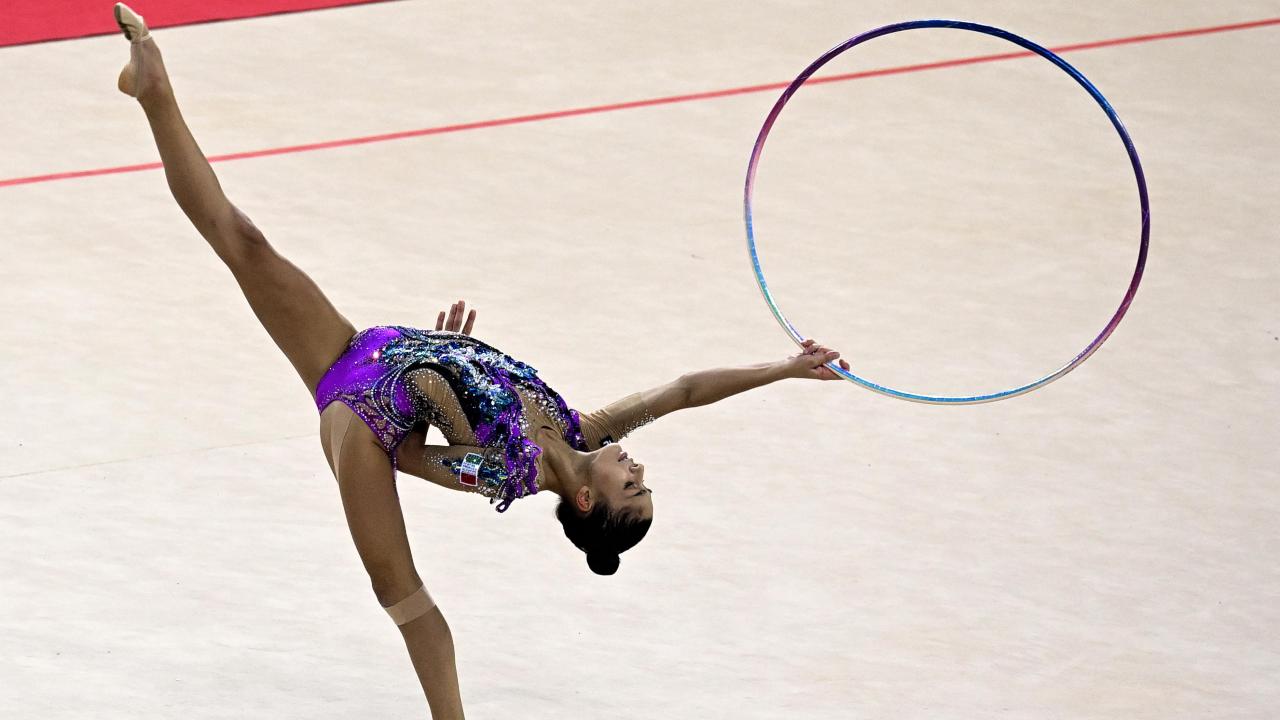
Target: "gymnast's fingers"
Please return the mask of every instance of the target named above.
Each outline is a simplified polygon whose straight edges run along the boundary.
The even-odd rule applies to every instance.
[[[458,328],[458,303],[455,303],[450,306],[448,318],[446,325],[447,330],[456,332]]]
[[[833,379],[836,377],[834,373],[830,368],[826,367],[827,363],[836,361],[839,357],[839,353],[834,351],[826,351],[828,352],[812,355],[812,369],[818,379]]]
[[[473,327],[476,316],[476,310],[472,309],[468,314],[465,324],[462,330],[462,334],[470,335]]]
[[[445,311],[441,311],[438,316],[435,329],[438,331],[444,329],[445,317],[446,316]]]
[[[836,373],[833,369],[824,365],[821,369],[824,380],[836,380],[840,379],[840,375]],[[847,372],[850,368],[850,367],[846,360],[841,359],[838,362],[839,367]]]
[[[451,329],[456,332],[462,331],[463,321],[466,305],[464,300],[459,300],[455,306],[456,310],[456,314],[452,324]]]
[[[810,369],[819,372],[827,362],[834,360],[831,353],[811,353],[806,356],[806,363]]]

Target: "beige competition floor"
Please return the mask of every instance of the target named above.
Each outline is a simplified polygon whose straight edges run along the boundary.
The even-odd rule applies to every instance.
[[[527,499],[500,517],[482,501],[402,477],[401,492],[419,569],[453,627],[469,718],[1273,719],[1280,704],[1280,220],[1274,206],[1280,179],[1280,25],[1089,49],[1066,56],[1105,91],[1133,133],[1149,174],[1154,222],[1148,273],[1130,313],[1103,350],[1066,379],[1021,399],[973,407],[927,407],[881,397],[847,383],[784,383],[666,418],[623,444],[646,463],[659,506],[653,530],[612,578],[596,578],[561,535],[548,498]],[[216,259],[172,202],[155,170],[0,187],[0,397],[0,716],[6,720],[90,718],[412,718],[427,713],[398,632],[378,606],[353,548],[317,437],[315,407]],[[445,303],[463,296],[481,310],[476,334],[527,361],[584,411],[693,369],[783,358],[792,348],[762,303],[744,255],[740,186],[751,144],[776,90],[217,164],[224,188],[357,325],[430,323]],[[1135,193],[1120,143],[1086,94],[1042,60],[1019,59],[807,87],[779,122],[761,168],[758,215],[763,259],[784,308],[802,330],[838,347],[870,378],[927,392],[986,390],[1027,380],[1063,364],[1103,326],[1131,274],[1139,236]],[[787,80],[829,46],[879,23],[948,15],[1000,25],[1052,46],[1275,18],[1273,1],[1120,3],[826,2],[463,3],[416,0],[158,31],[181,101],[206,153],[232,153]],[[140,110],[113,89],[126,43],[105,37],[0,50],[0,179],[151,162],[157,157]],[[880,39],[832,65],[841,73],[1005,51],[1001,41],[949,30]]]

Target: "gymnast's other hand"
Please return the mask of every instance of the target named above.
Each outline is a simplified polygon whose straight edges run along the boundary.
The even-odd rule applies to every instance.
[[[839,361],[839,366],[845,370],[850,370],[847,362],[840,359],[840,353],[818,344],[813,339],[807,339],[802,344],[802,351],[798,354],[787,359],[784,364],[784,368],[788,377],[822,380],[837,380],[841,377],[825,364],[832,362]]]
[[[460,300],[451,306],[446,320],[446,311],[441,311],[438,316],[435,329],[456,332],[466,335],[470,335],[476,316],[476,312],[473,308],[466,316],[465,326],[462,320],[466,307],[465,300]]]

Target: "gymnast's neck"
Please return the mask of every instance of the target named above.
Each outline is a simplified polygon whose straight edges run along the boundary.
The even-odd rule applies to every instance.
[[[540,490],[554,492],[566,499],[571,499],[585,483],[588,477],[591,460],[590,455],[572,449],[554,429],[541,426],[534,435],[535,442],[541,447],[543,461],[538,483]]]

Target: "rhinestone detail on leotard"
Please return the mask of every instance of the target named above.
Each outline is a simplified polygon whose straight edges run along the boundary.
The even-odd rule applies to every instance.
[[[503,513],[515,499],[538,492],[537,459],[543,450],[528,438],[529,423],[523,408],[522,395],[533,401],[540,413],[555,421],[566,442],[576,450],[586,451],[578,413],[568,407],[563,398],[539,378],[535,369],[474,338],[457,333],[393,326],[362,330],[349,345],[353,350],[369,332],[388,338],[355,363],[363,368],[368,380],[318,395],[318,403],[340,400],[349,404],[370,426],[395,462],[394,449],[418,423],[430,420],[432,411],[413,388],[415,384],[408,374],[426,367],[438,372],[452,387],[479,445],[499,450],[496,461],[505,467],[505,477],[489,499]]]

